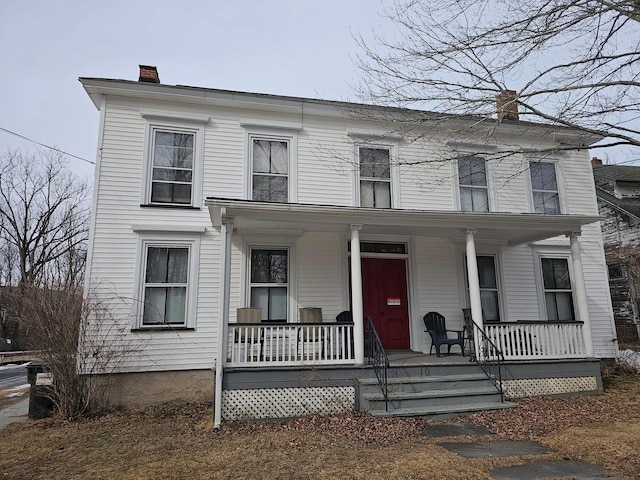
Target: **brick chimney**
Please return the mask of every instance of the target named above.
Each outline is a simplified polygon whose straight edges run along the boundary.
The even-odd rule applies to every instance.
[[[508,119],[509,120],[519,120],[517,97],[517,92],[512,90],[502,90],[497,97],[497,110],[498,120]]]
[[[160,83],[158,72],[156,66],[139,65],[140,70],[139,71],[139,82]]]
[[[602,165],[602,160],[596,157],[592,157],[591,161],[592,165]]]

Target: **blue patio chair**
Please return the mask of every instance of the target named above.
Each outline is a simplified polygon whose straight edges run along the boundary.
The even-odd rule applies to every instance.
[[[446,329],[445,317],[437,312],[429,312],[422,317],[427,331],[430,335],[432,341],[430,353],[435,345],[437,358],[441,356],[440,349],[440,345],[447,345],[448,349],[446,354],[449,354],[452,346],[457,345],[461,346],[462,355],[465,356],[464,349],[464,330],[450,330]],[[456,334],[456,338],[449,338],[448,331]]]

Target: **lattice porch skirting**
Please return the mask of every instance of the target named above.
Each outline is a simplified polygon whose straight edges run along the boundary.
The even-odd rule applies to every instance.
[[[526,379],[504,380],[502,383],[506,392],[506,396],[512,398],[549,395],[597,391],[598,385],[596,377],[561,377],[557,378],[540,378]]]
[[[301,416],[317,413],[329,414],[350,411],[355,408],[355,387],[342,386],[338,387],[277,388],[230,390],[224,390],[222,400],[222,416],[224,420],[270,418],[281,418]]]

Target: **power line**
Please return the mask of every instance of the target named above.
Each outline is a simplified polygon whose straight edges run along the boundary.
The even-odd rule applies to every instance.
[[[0,130],[38,145],[55,151],[91,164],[95,165],[95,162],[86,159],[82,157],[77,156],[54,147],[44,144],[32,139],[14,132],[0,126]]]

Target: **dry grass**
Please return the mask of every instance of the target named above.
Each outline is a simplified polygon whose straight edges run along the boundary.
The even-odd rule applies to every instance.
[[[419,419],[379,419],[360,413],[336,416],[318,416],[282,422],[228,423],[218,432],[211,427],[211,406],[200,404],[181,404],[115,413],[96,419],[70,423],[55,419],[12,425],[3,430],[0,442],[0,478],[23,479],[212,479],[383,479],[392,478],[415,479],[449,479],[490,480],[490,468],[523,463],[526,458],[464,459],[437,446],[438,439],[423,438],[420,433],[426,421]],[[513,426],[508,428],[506,417],[496,420],[498,437],[533,438],[553,448],[558,452],[541,457],[545,459],[564,458],[583,459],[602,464],[617,474],[638,478],[637,445],[640,441],[640,377],[616,385],[604,396],[534,401],[527,411],[523,408],[493,414],[511,416]],[[545,409],[544,414],[536,411],[537,418],[552,418],[544,424],[558,426],[533,433],[523,420],[523,411],[530,417],[534,408]],[[471,417],[472,421],[480,423],[487,421],[489,414]],[[607,406],[614,411],[615,422],[603,414]],[[569,415],[566,410],[577,412],[586,410],[589,414]]]

